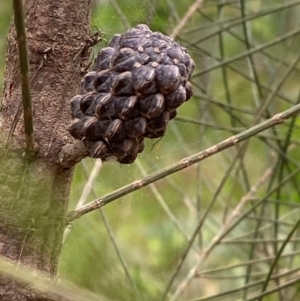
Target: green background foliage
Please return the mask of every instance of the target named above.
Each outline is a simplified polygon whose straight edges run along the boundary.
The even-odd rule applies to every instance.
[[[160,300],[200,219],[209,212],[188,255],[165,300],[175,300],[176,291],[180,289],[191,273],[195,271],[179,300],[209,300],[204,296],[217,295],[212,300],[249,300],[262,289],[262,284],[271,268],[272,260],[299,217],[299,173],[289,179],[285,185],[277,185],[286,177],[298,170],[299,123],[297,119],[264,132],[251,139],[245,149],[245,154],[239,157],[240,146],[234,147],[118,200],[97,211],[84,216],[69,226],[71,230],[64,243],[59,267],[60,281],[67,279],[97,294],[102,294],[113,300]],[[159,141],[148,139],[146,149],[132,165],[120,165],[116,163],[105,163],[91,185],[87,185],[91,172],[95,167],[95,160],[87,159],[76,167],[69,207],[73,211],[85,189],[90,192],[83,198],[86,203],[177,162],[186,157],[209,147],[266,119],[275,114],[287,109],[299,101],[299,66],[298,61],[285,80],[281,81],[299,54],[299,32],[287,39],[282,38],[288,33],[299,28],[300,1],[270,0],[266,1],[250,0],[204,1],[201,8],[195,10],[184,26],[176,40],[186,47],[197,65],[192,81],[194,86],[194,97],[178,110],[178,119],[170,122],[167,134]],[[160,31],[169,36],[195,1],[146,0],[110,1],[101,0],[95,2],[91,32],[99,28],[108,40],[115,34],[123,32],[139,23],[147,23],[153,31]],[[290,275],[280,277],[270,282],[268,288],[299,278],[299,231],[296,231],[274,268],[273,275],[290,271]],[[0,47],[3,54],[0,63],[0,71],[4,68],[4,42],[11,15],[10,2],[1,3]],[[299,296],[299,284],[267,296],[264,300],[297,300]],[[226,227],[259,202],[261,202],[229,232]],[[248,50],[277,40],[281,41],[250,56]],[[220,66],[208,73],[208,68],[245,53],[245,56]],[[130,279],[126,276],[112,239],[125,262]],[[223,230],[225,236],[217,244],[213,242]],[[245,201],[238,214],[232,217],[236,207]],[[238,287],[242,289],[221,296],[222,293]],[[254,17],[248,22],[243,22],[243,4],[246,18]],[[104,41],[98,44],[95,52],[106,46]],[[290,3],[297,3],[289,8],[278,8]],[[202,265],[195,264],[202,257]],[[246,288],[250,282],[253,286]]]

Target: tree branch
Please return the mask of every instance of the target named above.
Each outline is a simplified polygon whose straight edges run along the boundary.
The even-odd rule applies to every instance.
[[[185,158],[178,162],[164,169],[158,171],[144,178],[131,183],[116,190],[115,191],[93,201],[85,205],[74,211],[69,212],[68,222],[71,222],[90,212],[100,208],[109,203],[125,195],[137,190],[165,177],[178,171],[186,168],[205,159],[239,143],[252,137],[261,132],[278,124],[282,123],[296,114],[300,112],[300,104],[298,104],[285,111],[282,112],[275,115],[271,118],[252,127],[217,144],[211,147],[193,155]]]
[[[65,168],[68,168],[73,167],[78,163],[84,158],[90,156],[90,153],[82,141],[78,140],[77,140],[72,143],[67,144],[63,146],[59,154],[58,153],[57,163],[61,166]]]

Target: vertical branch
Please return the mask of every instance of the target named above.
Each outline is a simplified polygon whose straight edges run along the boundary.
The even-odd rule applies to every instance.
[[[24,112],[25,137],[26,145],[26,152],[30,153],[34,153],[34,147],[33,122],[32,109],[30,87],[29,65],[28,58],[27,41],[26,36],[24,16],[24,11],[23,4],[22,0],[13,0],[14,16],[14,20],[16,31],[18,47],[20,66],[20,70],[22,93],[22,100]]]

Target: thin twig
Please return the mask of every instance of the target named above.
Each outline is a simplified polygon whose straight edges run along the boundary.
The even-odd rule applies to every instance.
[[[278,188],[286,184],[293,177],[299,173],[300,167],[285,178],[273,189],[267,193],[265,197],[261,199],[237,219],[233,218],[237,217],[240,209],[238,205],[234,211],[229,219],[227,224],[223,225],[218,234],[212,239],[210,243],[198,259],[190,271],[185,279],[178,285],[177,289],[169,301],[174,301],[178,299],[178,298],[183,292],[190,281],[194,278],[198,268],[199,268],[211,253],[215,246],[219,244],[223,238],[227,235],[242,221],[252,212],[260,205],[264,202],[264,200],[274,193]]]
[[[171,38],[176,38],[189,20],[190,20],[192,16],[201,6],[203,2],[203,0],[196,0],[190,7],[179,23],[174,29],[170,35]]]
[[[111,3],[116,12],[120,18],[122,22],[125,27],[130,28],[130,23],[127,17],[123,12],[121,8],[116,0],[111,0]]]
[[[226,131],[232,133],[232,134],[239,133],[243,130],[245,130],[245,127],[230,127],[207,122],[203,120],[198,120],[187,117],[176,117],[173,119],[177,122],[187,123],[191,125],[192,124],[199,126],[205,127],[216,130],[222,131]],[[260,137],[266,140],[271,140],[278,139],[274,137],[267,134],[261,133],[256,136]],[[290,139],[290,143],[293,143],[298,145],[300,143],[298,140],[294,139]],[[279,137],[280,141],[285,141],[286,137]]]
[[[194,79],[195,78],[214,70],[222,66],[224,66],[237,61],[241,59],[249,56],[258,52],[260,52],[264,49],[270,48],[270,47],[282,42],[285,40],[295,36],[300,33],[300,28],[297,28],[283,35],[276,38],[271,41],[254,48],[248,51],[243,52],[235,56],[224,61],[221,61],[220,63],[203,70],[195,74],[194,75]]]
[[[300,219],[299,219],[290,232],[284,240],[283,243],[277,253],[275,258],[271,265],[271,267],[266,278],[262,288],[262,293],[265,292],[269,282],[270,282],[272,274],[273,271],[276,266],[277,263],[281,257],[283,251],[288,243],[288,242],[292,241],[291,237],[292,237],[295,231],[296,231],[300,224]],[[263,300],[262,299],[261,295],[258,300],[259,301]]]
[[[22,100],[24,112],[25,137],[26,147],[26,152],[31,155],[35,153],[35,148],[33,128],[33,119],[31,99],[30,84],[29,66],[26,34],[25,23],[24,19],[25,19],[23,4],[23,0],[13,0],[14,15],[15,19],[14,20],[16,31],[18,47],[19,54],[20,68],[21,81],[22,93]]]
[[[166,168],[156,172],[142,179],[136,181],[118,189],[113,192],[95,200],[74,211],[69,212],[69,222],[73,221],[84,215],[101,207],[121,197],[148,185],[169,175],[178,171],[186,168],[230,147],[231,147],[243,141],[248,139],[265,130],[283,122],[300,112],[300,104],[298,104],[285,111],[282,112],[275,115],[271,118],[252,127],[215,145],[191,156],[187,157],[176,163]]]
[[[142,295],[141,295],[139,291],[135,285],[133,280],[131,276],[126,263],[119,248],[115,238],[108,219],[102,207],[99,211],[101,218],[106,229],[107,233],[114,248],[122,266],[127,279],[132,288],[137,300],[143,301]],[[97,174],[98,174],[102,165],[101,163],[100,165],[101,160],[98,160],[98,165],[97,167],[95,163],[92,173],[89,172],[87,167],[84,161],[83,160],[82,164],[86,177],[88,179],[87,183],[91,181],[91,174],[93,174],[96,170]],[[90,193],[95,197],[96,197],[96,193],[94,185],[91,185],[86,184],[85,187],[90,186],[90,188],[89,193]],[[79,203],[78,201],[77,206]]]
[[[76,205],[75,209],[77,209],[84,205],[86,202],[87,198],[93,190],[93,187],[94,183],[98,176],[101,168],[102,168],[102,161],[99,159],[95,161],[93,168],[89,175],[88,179],[82,191],[82,193]],[[64,232],[63,239],[63,243],[65,242],[71,230],[71,228],[69,227],[67,227]]]
[[[253,297],[251,297],[243,301],[256,301],[260,299],[265,296],[272,294],[275,292],[279,291],[283,289],[296,284],[300,282],[300,278],[299,276],[295,278],[280,285],[274,287],[257,295]]]
[[[141,294],[135,284],[131,276],[125,260],[123,257],[121,252],[115,239],[109,222],[104,212],[103,213],[103,208],[100,208],[99,212],[105,227],[109,236],[111,243],[112,243],[117,255],[119,259],[127,279],[135,295],[137,301],[138,300],[142,301],[144,300]]]
[[[253,79],[243,72],[235,67],[229,64],[228,68],[244,78],[250,81],[250,82],[254,82],[254,79]],[[294,101],[286,95],[285,95],[279,91],[278,91],[277,95],[280,99],[284,100],[288,103],[293,105]],[[222,59],[212,55],[211,53],[201,48],[196,48],[208,56],[214,58],[217,62],[222,62]],[[273,93],[274,89],[271,87],[261,84],[262,89],[263,87],[264,92],[269,92]],[[226,107],[231,108],[228,104],[223,104],[219,102],[214,99],[212,99],[212,103],[216,104],[222,107]],[[242,110],[239,108],[232,108],[232,110]],[[195,82],[198,86],[199,82],[197,81],[193,81],[192,79],[193,84]],[[207,97],[203,99],[208,101]],[[287,64],[288,67],[291,64]],[[202,94],[200,97],[202,98]],[[259,52],[262,53],[262,51]],[[197,96],[197,94],[194,95]]]
[[[256,259],[245,261],[237,264],[233,264],[217,268],[210,269],[208,270],[204,270],[200,272],[197,272],[196,276],[199,277],[200,277],[211,274],[227,271],[225,272],[229,273],[228,270],[236,269],[249,265],[260,265],[266,262],[271,261],[276,257],[274,256],[270,256],[272,257],[267,257]],[[291,252],[284,254],[281,255],[281,258],[286,258],[294,256],[300,254],[300,251],[293,251],[295,252]]]
[[[269,168],[256,184],[250,188],[249,192],[243,197],[234,210],[228,220],[225,224],[221,229],[220,234],[226,228],[226,224],[230,223],[237,216],[241,209],[249,200],[251,196],[255,194],[257,190],[263,183],[269,175],[273,169]],[[186,248],[183,255],[180,259],[175,271],[172,276],[168,284],[161,300],[164,301],[175,279],[179,273],[183,265],[183,263],[188,253],[194,238],[199,230],[202,226],[209,210],[208,208],[205,213],[195,229],[191,240],[189,244]],[[188,276],[186,281],[183,281],[184,285],[180,285],[173,296],[172,300],[176,300],[179,295],[181,294],[181,290],[187,285],[191,276],[194,272],[195,268],[193,267]],[[217,239],[216,238],[220,235],[216,235],[212,241],[209,247],[203,252],[199,263],[201,263],[208,255],[212,249],[217,243]],[[209,206],[210,208],[212,205],[212,201]]]
[[[233,293],[236,293],[243,290],[262,284],[264,280],[259,280],[254,282],[243,285],[243,286],[228,290],[224,292],[212,295],[199,298],[195,299],[192,300],[194,301],[206,301],[222,297],[230,295],[233,295]],[[280,279],[282,277],[287,276],[299,271],[299,268],[295,268],[295,269],[287,271],[287,272],[277,274],[272,276],[272,280]]]
[[[271,9],[259,12],[260,13],[253,14],[249,14],[246,18],[242,19],[235,19],[232,23],[227,26],[223,26],[222,28],[207,35],[202,37],[191,44],[193,46],[199,43],[201,43],[215,36],[221,31],[227,31],[227,30],[236,26],[241,25],[241,23],[250,21],[265,16],[269,14],[275,13],[282,10],[298,5],[300,2],[299,0],[295,1],[288,2],[282,5],[274,7]],[[195,30],[198,30],[198,26],[197,29],[192,30],[188,31],[191,32]]]

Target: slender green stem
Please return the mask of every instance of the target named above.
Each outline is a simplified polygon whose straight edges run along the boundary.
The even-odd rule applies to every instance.
[[[211,71],[221,67],[237,61],[240,59],[244,58],[268,48],[294,36],[298,35],[300,33],[300,29],[298,28],[297,28],[287,33],[274,39],[270,42],[268,42],[259,46],[248,51],[243,52],[225,61],[221,61],[220,63],[203,70],[195,74],[194,73],[194,78],[198,77]]]
[[[292,7],[297,5],[300,4],[299,0],[295,1],[292,1],[276,7],[274,7],[269,10],[262,11],[256,14],[251,14],[246,17],[243,19],[234,20],[232,23],[227,26],[225,26],[216,31],[213,32],[203,37],[202,37],[191,44],[193,46],[194,46],[199,43],[203,42],[215,36],[221,31],[226,31],[229,29],[239,25],[244,22],[254,20],[261,17]],[[198,27],[194,30],[198,32]],[[216,23],[215,21],[215,25],[219,25]],[[192,29],[191,31],[188,32],[192,32]]]
[[[228,65],[228,68],[251,82],[254,82],[254,79],[249,76],[240,70],[239,70],[231,65]],[[294,101],[291,99],[286,95],[285,95],[279,91],[278,90],[277,95],[278,97],[283,100],[290,104],[294,105]],[[212,56],[210,52],[206,51],[205,50],[201,48],[197,48],[197,49],[205,54],[210,57],[212,57],[219,62],[222,62],[222,59],[215,56]],[[269,92],[273,93],[274,89],[265,85],[261,84],[262,89],[263,87],[264,93]],[[214,103],[223,107],[227,106],[225,107],[231,108],[228,104],[219,104],[216,100],[212,100],[213,102]],[[198,81],[193,81],[192,79],[193,84],[196,86],[199,84]],[[232,108],[233,111],[234,110],[242,110],[239,108]],[[286,66],[290,67],[290,64],[286,64]],[[200,97],[202,98],[202,94]],[[197,96],[197,94],[194,95]]]
[[[25,25],[25,18],[23,4],[23,0],[13,0],[14,15],[14,19],[16,31],[18,47],[19,54],[20,68],[21,83],[22,91],[22,100],[24,112],[25,137],[26,147],[26,153],[33,154],[35,149],[33,129],[33,119],[31,99],[30,84],[29,66],[26,34]]]
[[[219,244],[225,236],[229,234],[240,222],[245,220],[245,218],[259,206],[263,204],[264,200],[274,193],[278,188],[284,185],[300,172],[300,168],[299,168],[285,178],[273,189],[263,198],[261,199],[243,214],[239,214],[240,210],[240,207],[244,205],[241,201],[233,212],[229,220],[229,224],[223,226],[217,235],[212,239],[210,243],[197,260],[185,279],[178,285],[176,290],[172,297],[168,300],[173,301],[177,300],[184,291],[186,287],[189,283],[195,276],[196,271],[200,268],[203,263],[211,253],[215,246]],[[235,220],[235,216],[239,216],[239,218]],[[199,230],[196,228],[195,232]]]
[[[202,298],[193,299],[193,301],[206,301],[234,294],[235,293],[237,293],[243,290],[248,290],[246,289],[252,288],[263,283],[264,280],[259,280],[254,282],[246,284],[240,287],[234,288],[221,293],[215,294],[210,296],[200,297]],[[277,275],[272,276],[272,280],[279,279],[280,279],[288,275],[290,275],[299,271],[299,268],[295,268],[295,269],[287,271],[288,272],[281,273]]]
[[[228,273],[230,272],[227,270],[231,270],[235,269],[249,265],[261,265],[261,264],[266,262],[271,261],[276,257],[274,256],[270,256],[272,257],[266,257],[243,262],[237,264],[233,264],[217,268],[215,268],[207,270],[201,270],[203,271],[197,273],[197,277],[204,277],[207,275],[226,271]],[[282,254],[281,258],[286,258],[294,256],[300,254],[300,251],[297,251],[293,252]],[[298,267],[297,270],[299,269]]]
[[[271,279],[272,273],[277,263],[281,257],[281,255],[289,241],[291,241],[291,237],[292,237],[295,231],[296,231],[300,224],[300,219],[299,219],[290,232],[281,246],[277,253],[275,258],[271,265],[271,267],[266,278],[262,288],[262,293],[265,292],[269,282]],[[263,299],[261,297],[258,299],[256,300],[260,301]]]
[[[276,286],[273,288],[263,292],[253,297],[251,297],[243,301],[254,301],[261,300],[262,297],[272,294],[283,289],[293,285],[299,284],[300,280],[300,277],[296,277],[295,279],[288,281],[280,285]]]

